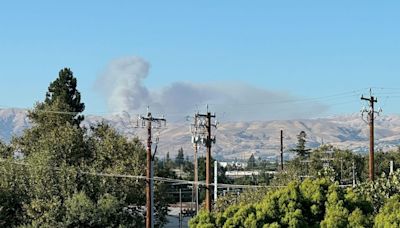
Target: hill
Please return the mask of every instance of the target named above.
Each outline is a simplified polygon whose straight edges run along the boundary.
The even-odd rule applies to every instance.
[[[297,140],[296,135],[303,130],[307,133],[307,146],[311,148],[317,147],[324,143],[333,145],[343,149],[347,148],[359,152],[368,152],[368,125],[356,114],[314,119],[268,121],[248,122],[231,122],[221,123],[216,131],[217,141],[213,149],[214,156],[229,159],[246,159],[253,153],[258,157],[274,159],[279,152],[280,138],[279,140],[280,130],[284,129],[284,142],[286,151],[294,146]],[[168,151],[173,157],[181,146],[184,150],[186,155],[191,157],[193,149],[189,127],[189,123],[170,123],[165,130],[155,131],[155,135],[159,134],[160,139],[158,156],[164,156]],[[376,149],[385,151],[396,148],[400,143],[400,115],[385,115],[377,118],[375,129]],[[24,109],[0,109],[0,138],[4,141],[9,142],[13,135],[20,135],[30,124]],[[144,142],[146,133],[144,129],[136,128],[136,121],[126,115],[115,115],[106,117],[94,116],[86,116],[84,123],[87,127],[103,120],[109,123],[129,138],[138,135]],[[204,148],[200,148],[200,154],[204,153]]]

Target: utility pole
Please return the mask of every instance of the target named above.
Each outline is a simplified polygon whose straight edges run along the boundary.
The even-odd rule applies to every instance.
[[[194,176],[195,182],[194,186],[195,192],[195,197],[196,211],[196,215],[198,214],[199,208],[199,203],[198,180],[198,147],[197,143],[195,143],[194,146],[195,147],[194,150],[195,150],[194,155],[194,166],[195,172]]]
[[[212,141],[211,132],[211,118],[215,118],[215,115],[210,115],[212,114],[208,111],[206,116],[207,120],[207,125],[206,123],[207,130],[206,149],[207,147],[206,160],[206,210],[211,213],[211,191],[210,187],[211,179],[211,150],[213,139]],[[215,143],[215,139],[214,137],[214,141]]]
[[[147,146],[146,153],[147,151],[146,164],[147,165],[146,172],[146,228],[154,228],[154,213],[153,206],[154,208],[153,201],[153,179],[152,175],[153,167],[153,162],[155,154],[152,156],[152,128],[161,128],[161,126],[166,124],[166,118],[154,118],[148,109],[146,117],[140,116],[139,119],[142,123],[142,128],[147,127]],[[154,127],[151,123],[155,123]]]
[[[389,173],[390,175],[394,173],[394,162],[392,159],[390,162],[390,172]]]
[[[343,174],[343,158],[340,158],[340,177],[339,184],[342,184]]]
[[[213,124],[211,122],[212,118],[216,118],[215,114],[208,113],[208,106],[206,114],[201,114],[197,113],[195,116],[195,123],[193,129],[195,129],[196,133],[193,138],[194,143],[200,142],[205,144],[206,148],[206,184],[205,182],[206,188],[206,192],[205,207],[208,212],[211,212],[211,195],[212,189],[210,188],[211,182],[211,176],[212,172],[211,167],[211,148],[213,143],[215,143],[215,136],[212,136],[211,128],[217,128],[217,123]]]
[[[183,221],[183,217],[182,202],[182,191],[180,187],[179,190],[179,196],[180,206],[179,221],[179,228],[182,228]]]
[[[375,173],[374,164],[374,126],[375,114],[378,114],[382,111],[376,112],[374,109],[374,103],[377,103],[377,99],[373,96],[372,95],[372,91],[370,88],[370,96],[369,98],[365,98],[362,94],[361,99],[362,100],[367,101],[369,104],[369,111],[365,108],[363,108],[361,112],[362,114],[363,120],[367,123],[368,123],[370,130],[370,137],[369,162],[369,179],[374,182],[374,171]],[[364,114],[367,113],[367,117],[368,118],[364,119]]]
[[[194,124],[191,125],[192,141],[194,149],[194,179],[193,190],[195,201],[196,207],[195,205],[196,215],[197,215],[199,211],[199,207],[198,186],[198,143],[200,143],[200,139],[198,129],[198,119],[195,115],[194,120]]]
[[[218,197],[218,161],[214,161],[214,202],[216,202]]]
[[[155,156],[157,152],[159,139],[160,138],[156,137],[156,144],[155,146],[154,153],[151,157],[151,170],[150,183],[151,195],[151,199],[150,204],[153,205],[154,205],[154,166]],[[154,206],[152,206],[151,209],[151,217],[154,218]],[[152,227],[154,227],[154,223],[152,221]],[[154,219],[151,220],[154,221]]]
[[[356,169],[355,165],[355,161],[353,159],[352,166],[352,175],[353,183],[353,187],[356,187],[356,172],[355,174]]]
[[[283,160],[283,130],[281,130],[280,133],[280,153],[281,167],[281,171],[285,170],[284,169]]]

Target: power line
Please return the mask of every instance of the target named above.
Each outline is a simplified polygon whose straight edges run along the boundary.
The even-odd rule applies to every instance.
[[[178,179],[159,177],[147,178],[146,176],[140,175],[118,174],[113,173],[91,172],[79,170],[63,170],[58,167],[47,166],[41,165],[34,165],[37,167],[47,167],[55,171],[66,171],[75,174],[80,174],[93,176],[113,178],[121,178],[132,179],[143,180],[147,181],[152,180],[159,182],[175,184],[188,185],[192,185],[196,182]],[[219,188],[243,188],[241,189],[250,188],[267,188],[286,187],[284,186],[276,186],[254,185],[246,185],[224,184],[218,184]],[[26,166],[33,166],[23,162],[11,162],[4,159],[0,159],[0,163],[10,163],[15,165]],[[206,181],[198,181],[198,185],[206,187]],[[214,186],[214,184],[210,183],[209,186]]]
[[[274,101],[264,102],[257,102],[235,103],[219,103],[209,104],[212,106],[236,106],[240,105],[249,106],[257,106],[265,104],[266,105],[277,103],[295,103],[302,102],[319,101],[330,100],[340,98],[345,98],[350,96],[357,95],[359,91],[365,90],[365,88],[359,89],[345,92],[328,95],[324,96],[309,98],[303,98],[295,99],[297,98],[289,99],[283,99]],[[95,116],[103,114],[106,115],[128,114],[131,116],[141,116],[137,113],[132,113],[127,111],[109,112],[104,112],[82,113],[65,111],[57,110],[37,110],[37,111],[45,113],[72,115],[82,114],[85,115],[93,115]],[[181,112],[171,112],[167,113],[164,113],[168,116],[180,116],[184,117]],[[23,110],[28,111],[33,109],[30,108],[23,108],[4,106],[3,104],[2,108],[14,108]]]
[[[220,106],[218,105],[234,106],[241,105],[239,106],[256,105],[261,105],[265,104],[266,105],[278,103],[293,103],[302,102],[317,101],[335,99],[341,97],[349,97],[349,95],[359,95],[360,90],[361,91],[366,89],[364,88],[362,89],[354,90],[335,94],[318,97],[308,98],[301,98],[295,99],[297,98],[289,99],[285,99],[273,101],[263,102],[243,103],[212,103],[208,105],[213,106]],[[197,104],[200,105],[206,105],[204,104]]]

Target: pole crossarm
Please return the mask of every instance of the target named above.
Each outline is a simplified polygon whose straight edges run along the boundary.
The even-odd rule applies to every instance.
[[[212,173],[211,166],[211,150],[212,144],[216,144],[216,137],[212,135],[212,128],[216,129],[218,124],[216,120],[214,124],[210,121],[214,118],[216,118],[216,114],[211,114],[207,109],[207,113],[205,114],[196,113],[194,117],[194,124],[191,125],[192,138],[192,142],[195,147],[195,159],[197,159],[197,144],[204,144],[207,150],[206,153],[206,184],[205,188],[206,190],[205,207],[208,212],[211,212],[211,194],[212,190],[211,177]],[[196,188],[198,182],[196,179]],[[197,160],[194,164],[196,165]],[[197,174],[195,179],[197,178]]]
[[[370,131],[369,136],[370,146],[369,144],[370,149],[369,154],[369,180],[374,181],[375,170],[374,165],[374,125],[375,115],[376,113],[378,117],[382,111],[382,109],[379,109],[379,111],[375,111],[374,106],[374,104],[378,102],[378,99],[372,95],[372,91],[370,88],[370,98],[362,96],[364,95],[361,96],[361,100],[365,101],[368,103],[369,109],[363,107],[361,111],[361,116],[364,122],[365,122],[369,125]],[[365,114],[367,114],[367,118],[364,117]]]
[[[147,128],[147,145],[146,152],[147,156],[146,161],[147,165],[146,174],[146,228],[154,228],[154,180],[153,182],[154,170],[153,165],[155,155],[157,151],[158,141],[158,136],[156,142],[156,148],[154,154],[152,154],[152,128],[159,129],[166,125],[166,120],[164,117],[158,118],[153,117],[151,113],[148,109],[146,116],[140,116],[137,121],[141,120],[141,128]]]

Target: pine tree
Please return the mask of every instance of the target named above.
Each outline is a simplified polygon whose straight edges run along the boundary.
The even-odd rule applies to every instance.
[[[184,155],[183,148],[180,148],[178,151],[178,153],[175,160],[176,165],[181,166],[179,165],[183,165],[184,161]]]
[[[306,149],[305,143],[306,145],[306,140],[307,134],[303,131],[301,131],[297,136],[298,142],[296,146],[297,147],[291,150],[291,151],[296,153],[299,157],[303,158],[308,157],[310,150],[311,149]]]
[[[250,158],[248,159],[247,166],[248,169],[254,169],[256,166],[256,160],[254,156],[254,154],[251,154]]]
[[[77,79],[73,76],[73,72],[68,68],[65,68],[59,71],[59,76],[56,80],[52,82],[48,88],[48,92],[46,93],[46,97],[44,102],[38,103],[33,111],[29,113],[30,119],[36,124],[64,124],[67,122],[71,124],[79,126],[79,124],[84,120],[84,116],[79,114],[84,111],[85,107],[84,103],[81,103],[81,95],[77,88]]]

